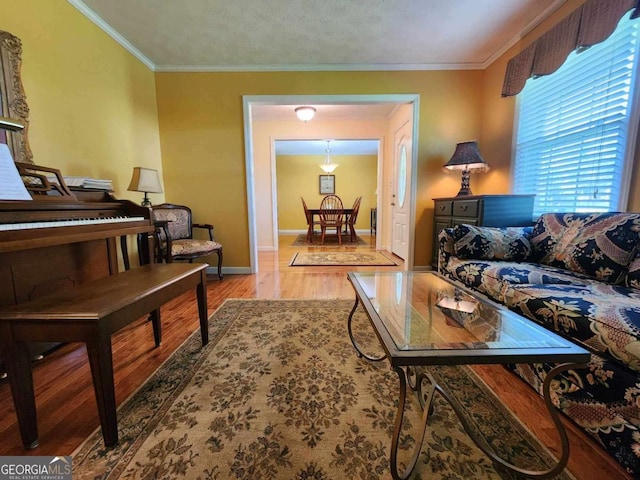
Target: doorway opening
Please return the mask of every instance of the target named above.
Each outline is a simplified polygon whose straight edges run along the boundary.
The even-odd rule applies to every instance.
[[[371,233],[369,212],[377,206],[378,174],[381,159],[379,139],[337,139],[307,140],[275,139],[275,153],[276,157],[274,191],[276,199],[273,208],[273,239],[265,239],[265,232],[258,231],[258,245],[273,245],[273,251],[279,248],[279,235],[300,235],[306,232],[303,221],[307,218],[304,214],[303,202],[312,212],[317,209],[325,196],[330,194],[339,196],[344,208],[354,209],[358,198],[358,206],[357,223],[353,226],[361,233]],[[350,234],[349,239],[359,243],[358,238],[352,238]],[[376,235],[373,246],[377,248],[376,239]],[[307,241],[313,241],[313,237]]]
[[[403,94],[399,95],[295,96],[243,96],[243,103],[247,198],[251,273],[257,273],[258,251],[276,248],[277,243],[259,244],[259,239],[277,237],[276,140],[346,139],[353,140],[379,140],[378,166],[376,195],[377,221],[377,241],[382,249],[391,250],[391,204],[393,184],[393,136],[399,124],[410,121],[412,145],[417,145],[419,94]],[[407,270],[413,267],[413,250],[415,223],[415,201],[417,186],[416,175],[412,175],[406,186],[409,215],[407,229],[408,253],[404,263]],[[317,117],[307,123],[295,119],[294,109],[301,105],[313,105],[318,111]],[[387,116],[372,118],[370,113],[375,107],[387,109]],[[416,172],[417,154],[414,148],[406,160]],[[345,116],[345,111],[351,111],[351,116]],[[325,109],[328,115],[320,115]]]

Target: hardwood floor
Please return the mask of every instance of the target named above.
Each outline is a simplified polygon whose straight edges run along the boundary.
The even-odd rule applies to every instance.
[[[52,353],[33,367],[40,438],[40,448],[25,452],[21,443],[9,387],[6,381],[0,382],[0,455],[67,455],[72,453],[99,424],[85,347],[80,344],[69,344]],[[259,273],[255,275],[226,275],[223,281],[218,281],[217,276],[211,276],[208,288],[208,305],[210,314],[228,298],[307,298],[311,299],[354,298],[353,290],[346,278],[346,271],[370,271],[377,267],[289,267],[288,263],[296,251],[330,249],[336,247],[291,247],[295,236],[281,236],[279,252],[259,252]],[[119,405],[139,388],[146,378],[157,369],[198,325],[197,307],[194,293],[189,292],[162,307],[163,343],[158,349],[154,348],[151,324],[142,319],[114,335],[113,342],[116,400]],[[536,393],[522,381],[501,367],[478,365],[475,369],[500,397],[553,453],[558,454],[558,439],[543,403]],[[593,441],[567,420],[571,451],[568,469],[579,479],[616,479],[631,478]],[[373,249],[374,240],[368,236],[362,236],[370,245],[346,248]],[[402,269],[399,266],[384,269]]]

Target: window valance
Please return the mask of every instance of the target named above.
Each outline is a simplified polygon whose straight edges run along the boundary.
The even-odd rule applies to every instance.
[[[615,29],[619,21],[629,10],[633,9],[632,18],[640,17],[640,0],[587,0],[586,2],[508,62],[502,92],[503,97],[516,95],[523,89],[527,78],[550,74],[557,70],[564,62],[570,53],[579,48],[585,48],[603,41],[610,36]]]

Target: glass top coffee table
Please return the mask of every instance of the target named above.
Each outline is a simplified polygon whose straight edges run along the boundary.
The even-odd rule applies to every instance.
[[[399,378],[400,392],[390,456],[391,473],[394,479],[405,479],[412,473],[421,450],[432,400],[435,393],[440,393],[452,407],[468,434],[481,450],[495,462],[515,472],[537,478],[547,478],[555,476],[565,468],[569,454],[569,445],[565,429],[551,400],[550,387],[552,379],[561,372],[589,362],[590,356],[588,351],[499,305],[432,272],[348,272],[348,278],[356,292],[356,300],[348,320],[349,336],[358,355],[370,361],[388,360]],[[450,365],[528,363],[539,362],[559,363],[546,377],[543,387],[544,401],[559,434],[562,446],[562,454],[557,464],[548,470],[537,472],[523,469],[500,458],[485,440],[470,430],[464,410],[453,395],[435,381],[424,368],[418,374],[415,367],[433,365]],[[408,385],[417,391],[423,408],[422,435],[405,472],[398,472],[397,455]],[[358,305],[362,305],[384,351],[384,355],[374,356],[366,354],[354,338],[352,320]],[[423,383],[428,383],[427,391],[423,392]]]

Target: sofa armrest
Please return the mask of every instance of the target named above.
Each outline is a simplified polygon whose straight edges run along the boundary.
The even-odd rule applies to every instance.
[[[454,232],[453,228],[445,228],[439,232],[438,237],[438,272],[442,274],[446,274],[445,268],[448,263],[451,256],[454,255],[454,238],[453,234]]]

